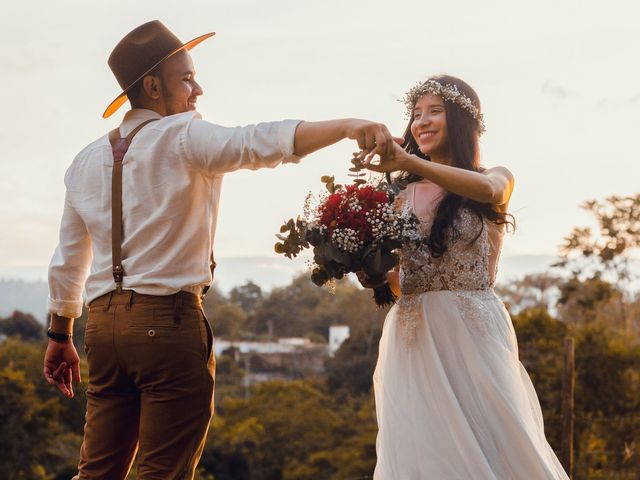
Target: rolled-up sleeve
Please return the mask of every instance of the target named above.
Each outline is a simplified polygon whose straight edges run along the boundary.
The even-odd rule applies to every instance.
[[[186,158],[196,167],[210,174],[225,173],[240,169],[257,169],[267,167],[274,167],[281,163],[298,163],[301,158],[294,153],[295,132],[300,120],[287,120],[275,122],[268,122],[235,128],[224,127],[193,117],[186,126],[182,143]]]
[[[81,315],[82,309],[84,285],[88,274],[92,258],[91,241],[84,222],[69,200],[69,194],[67,191],[61,224],[59,244],[54,253],[49,268],[48,277],[49,283],[48,312],[67,317],[76,318]]]

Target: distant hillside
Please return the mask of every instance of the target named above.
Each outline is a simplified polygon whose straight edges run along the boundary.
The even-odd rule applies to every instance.
[[[216,272],[215,284],[222,292],[227,292],[236,286],[241,285],[250,280],[256,283],[266,290],[270,290],[275,287],[287,285],[293,277],[307,271],[306,261],[309,257],[290,260],[279,257],[231,257],[217,259],[218,265]],[[33,314],[36,318],[44,320],[46,316],[46,302],[48,291],[46,280],[46,267],[0,267],[0,316],[7,316],[16,309]],[[556,257],[549,255],[507,256],[501,260],[497,282],[505,283],[521,277],[526,274],[546,271]]]
[[[528,274],[547,272],[552,264],[557,261],[558,257],[551,255],[515,255],[513,256],[506,256],[501,258],[498,269],[497,282],[502,283],[518,279]]]
[[[46,303],[48,292],[48,287],[46,282],[42,281],[34,281],[30,282],[21,280],[0,280],[0,317],[5,317],[11,314],[15,310],[20,310],[24,312],[30,313],[40,320],[44,321],[46,317]]]

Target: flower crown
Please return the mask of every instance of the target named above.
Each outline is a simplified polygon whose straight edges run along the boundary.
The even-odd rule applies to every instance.
[[[402,100],[406,107],[406,114],[407,118],[411,118],[413,110],[418,99],[428,93],[439,96],[445,100],[456,104],[471,115],[479,123],[479,134],[484,133],[486,129],[484,124],[483,115],[478,108],[468,96],[458,90],[457,85],[439,83],[437,80],[429,79],[424,82],[418,84],[412,88],[407,92]]]

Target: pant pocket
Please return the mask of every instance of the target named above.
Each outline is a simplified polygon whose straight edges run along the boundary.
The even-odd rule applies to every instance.
[[[180,329],[181,325],[176,322],[173,309],[163,308],[142,308],[138,309],[133,309],[129,312],[120,312],[125,319],[123,333],[135,336],[148,336],[152,338],[156,336],[174,336]]]
[[[210,360],[213,353],[213,343],[214,339],[211,325],[210,324],[202,307],[200,307],[200,312],[202,319],[201,323],[205,329],[206,343],[205,359],[207,362]]]

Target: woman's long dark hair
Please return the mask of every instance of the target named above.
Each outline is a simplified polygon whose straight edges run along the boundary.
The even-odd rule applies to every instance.
[[[428,241],[428,246],[433,257],[441,257],[447,250],[447,233],[450,239],[458,238],[459,234],[454,222],[458,215],[461,208],[468,208],[481,220],[485,218],[498,225],[507,224],[515,228],[515,220],[511,214],[495,211],[491,204],[478,202],[453,193],[448,192],[440,203],[436,212]],[[480,131],[480,123],[457,104],[444,100],[447,125],[447,134],[448,146],[452,161],[452,166],[478,172],[482,171],[479,162],[479,149],[478,142]],[[445,85],[455,85],[459,91],[472,100],[480,111],[480,100],[475,91],[465,82],[455,77],[447,75],[438,75],[429,78]],[[421,152],[411,132],[411,126],[413,119],[411,118],[404,134],[405,141],[402,146],[408,152],[426,160],[430,160],[428,156]],[[402,172],[393,181],[404,188],[410,183],[422,180],[420,176],[407,172]],[[481,229],[472,241],[476,240],[482,233]],[[387,173],[387,177],[390,182],[392,178]]]

